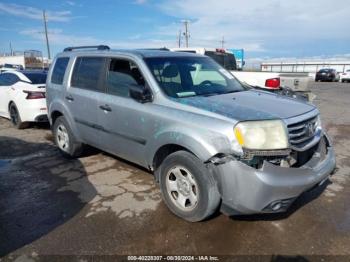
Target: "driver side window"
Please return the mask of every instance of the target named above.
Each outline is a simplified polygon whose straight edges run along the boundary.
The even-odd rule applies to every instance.
[[[122,59],[111,59],[108,67],[106,81],[106,87],[107,93],[114,95],[125,97],[129,97],[129,90],[130,86],[140,86],[140,88],[145,85],[145,81],[138,67],[134,62]]]

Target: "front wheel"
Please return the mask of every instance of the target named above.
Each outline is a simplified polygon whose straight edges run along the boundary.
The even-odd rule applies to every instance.
[[[55,143],[58,147],[59,148],[61,153],[66,157],[70,158],[74,157],[78,157],[81,155],[82,151],[82,144],[76,140],[67,121],[66,120],[63,116],[61,116],[55,120],[53,127],[53,131]]]
[[[220,202],[220,197],[215,179],[202,162],[194,155],[186,151],[179,151],[169,155],[163,162],[160,167],[160,186],[163,199],[170,210],[176,215],[188,221],[193,222],[201,221],[213,214],[216,210]]]

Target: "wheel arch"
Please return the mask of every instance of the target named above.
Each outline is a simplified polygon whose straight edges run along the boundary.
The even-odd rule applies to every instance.
[[[52,121],[52,125],[54,124],[58,117],[63,116],[65,115],[60,111],[58,110],[54,110],[50,115],[51,121]]]

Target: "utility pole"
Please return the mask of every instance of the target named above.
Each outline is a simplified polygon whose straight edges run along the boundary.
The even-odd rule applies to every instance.
[[[184,34],[186,42],[186,47],[188,47],[189,42],[189,38],[190,36],[188,26],[189,28],[189,22],[191,21],[187,20],[184,20],[182,21],[185,27],[185,31]]]
[[[43,14],[44,26],[45,32],[46,42],[48,57],[49,61],[51,58],[50,51],[49,42],[47,28],[47,20],[45,10],[43,10]]]
[[[178,46],[180,49],[181,45],[181,30],[179,30],[178,39],[177,38],[178,42]]]
[[[223,36],[221,41],[220,41],[222,49],[224,49],[224,45],[226,42],[224,38],[224,36]]]
[[[9,43],[10,47],[10,53],[12,57],[13,55],[12,43],[11,42]]]

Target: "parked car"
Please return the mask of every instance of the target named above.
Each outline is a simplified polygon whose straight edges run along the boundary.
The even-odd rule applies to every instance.
[[[164,202],[174,214],[189,221],[201,221],[219,209],[227,215],[284,212],[300,194],[324,182],[335,167],[334,151],[321,125],[319,112],[315,106],[286,97],[252,89],[247,90],[225,69],[206,56],[196,54],[153,50],[111,50],[106,46],[97,46],[95,51],[91,47],[67,48],[56,56],[48,73],[47,90],[48,117],[52,127],[54,139],[62,154],[68,157],[78,157],[86,143],[151,170],[159,183]]]
[[[337,81],[337,73],[335,69],[325,68],[324,69],[320,69],[316,74],[315,80],[316,82],[320,81],[324,81],[333,82]]]
[[[342,83],[346,82],[350,82],[350,69],[346,70],[344,73],[340,73],[340,77],[339,81],[344,82]]]
[[[11,71],[6,71],[0,74],[0,116],[10,119],[14,126],[15,126],[19,129],[27,128],[30,122],[42,122],[47,121],[47,112],[45,96],[46,87],[45,89],[47,73],[42,71],[35,71],[25,70],[21,71],[9,70]]]

